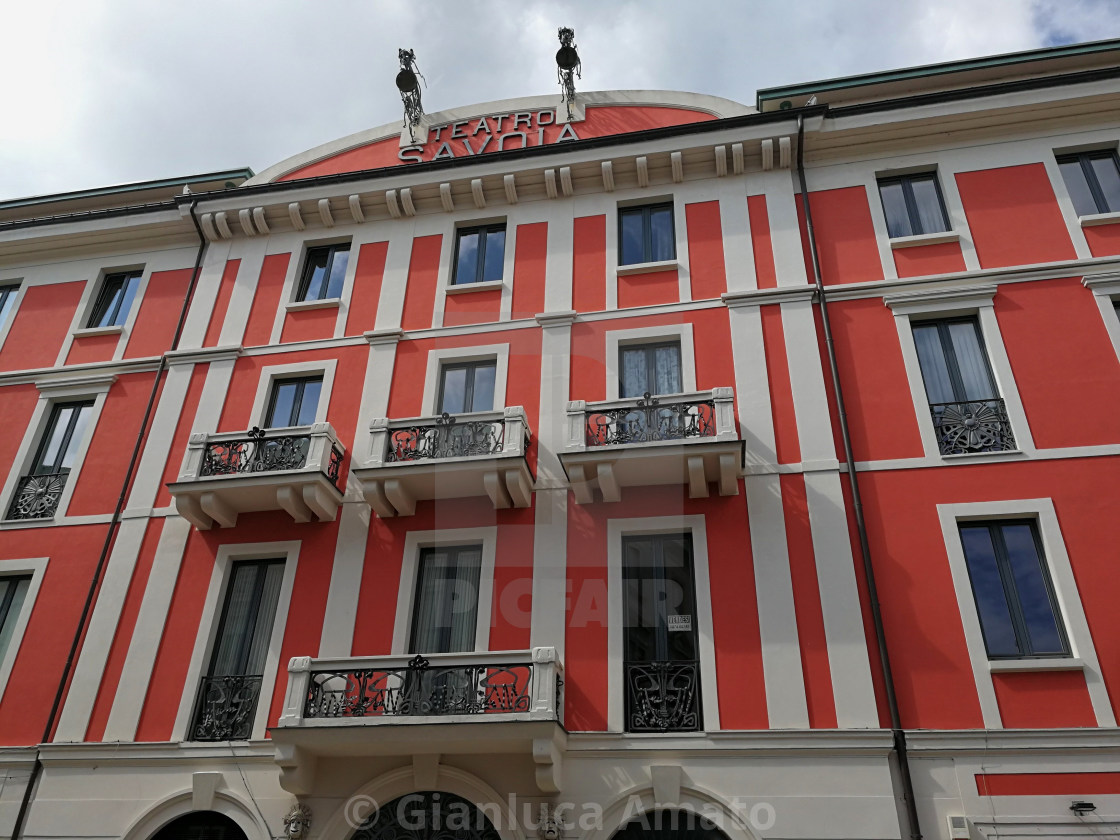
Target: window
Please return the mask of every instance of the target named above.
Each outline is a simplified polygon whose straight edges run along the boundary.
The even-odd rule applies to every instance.
[[[672,202],[638,207],[621,208],[618,213],[619,225],[619,265],[624,265],[676,260],[674,219]]]
[[[140,282],[141,271],[109,274],[104,279],[86,328],[100,328],[122,326],[126,321]]]
[[[1114,150],[1103,150],[1062,156],[1057,159],[1062,175],[1078,216],[1093,215],[1120,211],[1120,162]]]
[[[319,375],[310,377],[276,380],[273,384],[266,419],[266,428],[274,428],[309,425],[315,422],[323,381],[323,377]]]
[[[19,289],[19,285],[10,285],[6,286],[0,286],[0,327],[3,327],[15,303],[16,297]]]
[[[1035,522],[1031,520],[1011,520],[991,523],[960,523],[959,529],[970,580],[989,659],[1052,657],[1068,657],[1070,652]]]
[[[950,227],[935,172],[881,179],[877,182],[887,223],[889,238],[895,238],[949,231]]]
[[[460,229],[456,235],[455,266],[452,285],[502,281],[504,274],[504,261],[506,230],[506,224],[493,225]]]
[[[340,297],[349,259],[350,243],[342,243],[334,245],[309,248],[307,254],[296,297],[297,301],[333,300]]]
[[[682,393],[681,350],[679,341],[661,343],[624,346],[619,349],[620,398],[640,397],[646,393],[653,395]]]
[[[7,515],[7,519],[40,519],[53,517],[55,513],[75,458],[85,434],[93,405],[92,401],[60,403],[54,405],[28,474],[20,478]]]
[[[421,550],[416,588],[416,601],[413,612],[409,653],[441,653],[474,651],[477,621],[482,552],[480,545],[426,548]]]
[[[284,559],[257,560],[234,563],[207,675],[202,682],[191,740],[201,741],[242,740],[250,737],[284,571]]]
[[[691,533],[624,537],[622,566],[625,680],[626,686],[626,727],[628,731],[693,731],[701,729],[698,637]]]
[[[441,377],[437,413],[454,414],[493,411],[496,373],[496,362],[492,360],[483,361],[444,365],[441,369]]]
[[[4,659],[10,641],[31,581],[31,575],[0,577],[0,662]]]
[[[941,454],[955,454],[1015,450],[1015,444],[1004,402],[998,394],[976,317],[914,323],[912,328],[920,367]]]

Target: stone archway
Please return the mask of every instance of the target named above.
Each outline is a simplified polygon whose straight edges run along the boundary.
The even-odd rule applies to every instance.
[[[246,834],[230,817],[212,811],[193,812],[174,819],[162,827],[152,836],[152,840],[247,840]]]
[[[350,840],[501,840],[500,834],[485,811],[463,797],[445,791],[422,791],[404,795],[384,804],[352,834]]]

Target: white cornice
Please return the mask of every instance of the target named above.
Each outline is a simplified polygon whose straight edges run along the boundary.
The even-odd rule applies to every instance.
[[[834,754],[870,753],[884,756],[894,747],[890,730],[754,730],[712,732],[673,736],[663,734],[649,735],[572,732],[568,734],[568,752],[591,752],[602,755],[619,755],[640,752],[655,752],[659,755],[689,755],[738,754],[749,752],[755,755],[788,755],[808,752]]]
[[[812,301],[816,293],[815,288],[810,286],[798,286],[767,289],[759,289],[721,294],[721,301],[729,308],[760,306],[766,304],[776,304],[801,301]]]
[[[999,751],[1028,752],[1093,752],[1106,750],[1112,752],[1120,748],[1120,728],[1093,728],[1048,729],[958,730],[928,730],[906,731],[907,750],[917,753],[951,753],[958,754],[962,752],[988,754]]]
[[[74,365],[63,368],[52,367],[0,373],[0,386],[45,383],[47,387],[51,387],[51,383],[65,381],[90,381],[99,377],[119,376],[133,373],[153,371],[159,367],[159,358],[148,358],[135,360]]]
[[[239,345],[226,345],[210,348],[192,348],[169,351],[165,354],[168,365],[172,366],[185,364],[204,363],[235,359],[243,353],[243,347]]]

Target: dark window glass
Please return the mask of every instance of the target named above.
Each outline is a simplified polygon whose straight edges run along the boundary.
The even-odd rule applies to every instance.
[[[676,259],[675,246],[675,233],[672,203],[619,209],[619,265],[627,265]]]
[[[51,415],[32,466],[31,474],[38,475],[69,473],[78,449],[83,439],[93,405],[92,400],[83,402],[55,404],[52,408]]]
[[[123,325],[126,321],[140,281],[141,272],[136,272],[110,274],[105,277],[89,320],[87,324],[88,328],[108,327]]]
[[[410,645],[410,653],[444,653],[469,651],[474,649],[481,564],[481,546],[467,546],[424,548],[420,554]]]
[[[681,354],[679,341],[656,344],[620,347],[620,398],[640,397],[647,392],[654,395],[682,393]]]
[[[1035,524],[1027,519],[1006,522],[963,524],[959,528],[973,592],[989,658],[1060,657],[1069,655],[1069,649]]]
[[[912,326],[921,370],[929,402],[935,404],[997,399],[998,395],[976,318],[920,322]]]
[[[263,672],[274,621],[284,567],[283,559],[240,562],[234,564],[209,671],[211,677],[259,675]]]
[[[949,225],[936,174],[927,173],[879,180],[878,184],[890,237],[895,238],[948,231]]]
[[[322,386],[322,376],[279,380],[273,384],[267,416],[267,428],[275,428],[314,424]]]
[[[489,411],[493,410],[496,372],[496,361],[484,361],[444,365],[441,371],[441,382],[437,413],[457,414]]]
[[[1115,151],[1105,150],[1058,157],[1058,164],[1077,214],[1082,216],[1113,212],[1120,212],[1120,162]]]
[[[4,658],[17,620],[21,611],[31,579],[30,575],[0,577],[0,662]]]
[[[309,248],[296,297],[296,301],[332,300],[340,297],[348,263],[350,247],[349,242],[335,245]]]
[[[0,327],[3,327],[15,302],[19,287],[15,285],[0,286]]]
[[[506,226],[502,224],[471,228],[463,228],[458,231],[456,242],[455,269],[452,281],[453,285],[460,285],[481,282],[499,281],[503,279]]]

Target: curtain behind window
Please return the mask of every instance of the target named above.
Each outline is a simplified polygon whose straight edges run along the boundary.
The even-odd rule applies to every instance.
[[[445,653],[470,651],[474,649],[481,564],[481,546],[424,549],[421,553],[415,600],[414,615],[410,653]]]
[[[229,590],[219,638],[216,643],[210,676],[262,675],[272,631],[284,566],[282,562],[272,561],[265,563],[240,563],[235,565]]]

